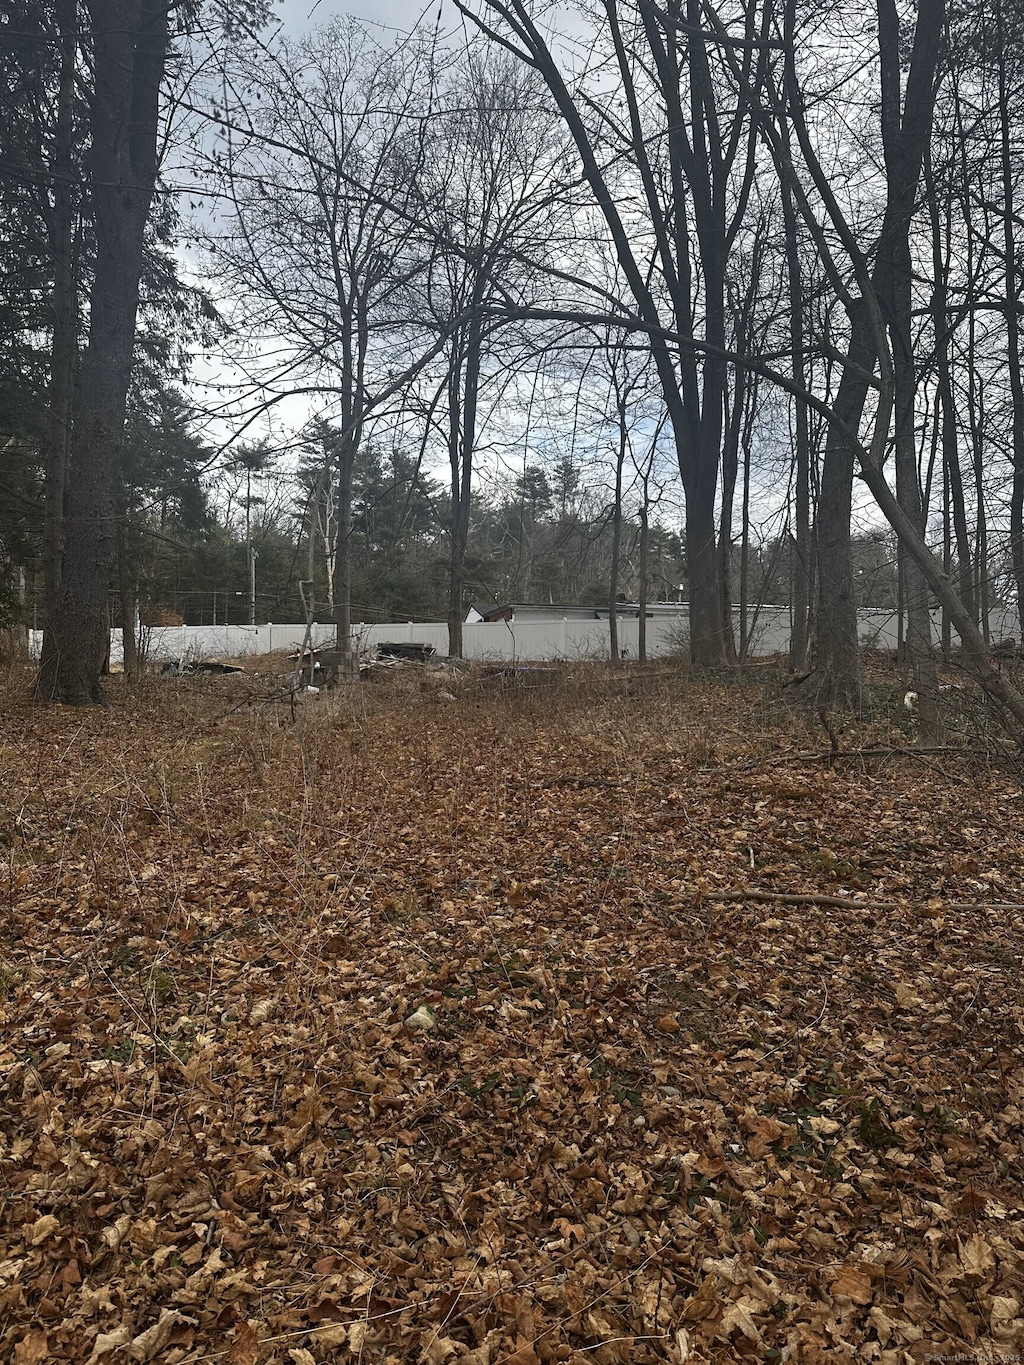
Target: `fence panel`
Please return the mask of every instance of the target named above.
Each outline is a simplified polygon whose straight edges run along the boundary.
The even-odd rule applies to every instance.
[[[467,658],[528,662],[562,659],[607,659],[610,651],[609,621],[582,618],[528,619],[487,623],[480,622],[463,625],[464,652]],[[254,626],[193,626],[144,628],[142,642],[147,658],[153,662],[182,658],[233,658],[299,648],[305,634],[304,624],[266,624]],[[399,622],[388,624],[357,624],[352,627],[356,648],[365,653],[388,641],[430,643],[441,657],[448,653],[448,632],[446,623]],[[768,606],[751,613],[749,655],[753,657],[785,652],[788,648],[791,615],[786,607]],[[656,614],[646,621],[646,648],[650,658],[686,652],[690,628],[685,604],[678,612]],[[858,612],[858,637],[862,646],[894,650],[898,642],[898,616],[893,610],[871,609]],[[991,639],[1020,638],[1016,612],[1011,607],[999,607],[990,614]],[[619,650],[625,658],[634,659],[638,656],[639,623],[634,616],[618,619]],[[336,636],[333,623],[316,623],[311,631],[315,646],[328,646]],[[111,662],[122,663],[121,629],[111,630]],[[38,657],[43,632],[28,631],[31,656]],[[938,642],[941,617],[933,612],[933,639]],[[739,615],[734,616],[734,628],[738,637]]]

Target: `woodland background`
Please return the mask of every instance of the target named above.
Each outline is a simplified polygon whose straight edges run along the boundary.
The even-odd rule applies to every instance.
[[[733,659],[732,604],[791,603],[793,668],[808,668],[812,642],[827,700],[857,699],[856,605],[902,605],[918,691],[935,694],[930,604],[943,605],[942,645],[988,629],[987,607],[1024,595],[1024,392],[1020,364],[1020,17],[1012,5],[832,6],[580,5],[551,28],[524,3],[457,10],[395,39],[348,18],[285,40],[259,7],[155,9],[127,0],[114,28],[90,4],[22,2],[2,11],[2,208],[0,577],[7,620],[45,627],[42,692],[70,699],[96,693],[94,653],[106,619],[217,621],[298,616],[302,594],[336,615],[343,648],[353,607],[362,620],[447,616],[454,654],[471,600],[689,599],[693,660],[710,665]],[[983,641],[967,650],[984,674]]]

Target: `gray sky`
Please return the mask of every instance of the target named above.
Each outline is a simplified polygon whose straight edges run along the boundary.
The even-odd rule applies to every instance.
[[[311,28],[325,24],[336,15],[351,14],[369,23],[409,31],[423,15],[428,15],[431,23],[435,22],[438,10],[442,8],[442,25],[449,28],[461,18],[451,0],[433,0],[428,4],[423,0],[318,0],[280,0],[277,11],[290,34],[297,35]]]
[[[409,32],[420,23],[432,30],[438,23],[441,33],[451,37],[458,35],[476,36],[475,26],[461,14],[453,0],[276,0],[276,13],[288,38],[297,39],[310,30],[328,24],[334,17],[347,14],[356,17],[371,28],[378,27],[381,41],[386,45],[390,37]],[[549,41],[571,63],[589,43],[593,28],[572,4],[560,4],[543,10],[544,17],[541,26]]]

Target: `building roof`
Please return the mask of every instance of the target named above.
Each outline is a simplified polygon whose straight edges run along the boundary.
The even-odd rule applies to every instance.
[[[473,602],[470,607],[466,622],[481,621],[485,622],[510,619],[514,610],[512,604],[503,604],[496,602]]]

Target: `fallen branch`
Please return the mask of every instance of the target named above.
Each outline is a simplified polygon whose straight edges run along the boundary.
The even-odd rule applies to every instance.
[[[309,690],[305,684],[284,686],[271,692],[250,693],[227,711],[216,717],[218,722],[246,708],[281,703],[291,703],[293,718],[295,713],[295,698]]]
[[[944,754],[954,756],[979,755],[989,755],[992,751],[990,747],[957,745],[909,746],[872,746],[848,750],[806,751],[753,761],[739,766],[733,771],[748,771],[767,766],[779,766],[798,763],[828,761],[830,765],[839,759],[884,759],[896,756],[920,757]],[[1004,741],[996,743],[996,750],[1004,753],[1011,749],[1016,753],[1016,747]]]
[[[1010,902],[944,902],[940,896],[929,902],[915,901],[889,901],[859,900],[854,898],[806,893],[786,893],[752,889],[713,891],[701,889],[698,893],[703,900],[723,902],[753,901],[757,902],[891,912],[909,909],[935,910],[939,901],[942,911],[965,913],[988,911],[1004,913],[1024,912],[1024,903]]]
[[[669,785],[662,783],[653,783],[641,778],[620,780],[595,778],[571,775],[562,775],[542,781],[510,781],[506,784],[512,789],[541,790],[547,788],[561,786],[572,786],[582,788],[619,788],[627,786],[634,786],[643,781],[646,785]]]

